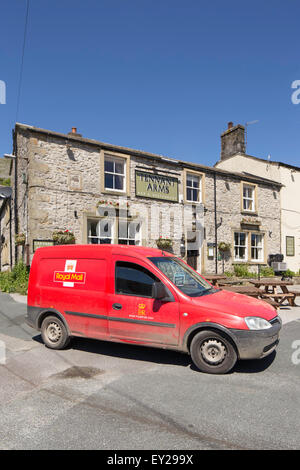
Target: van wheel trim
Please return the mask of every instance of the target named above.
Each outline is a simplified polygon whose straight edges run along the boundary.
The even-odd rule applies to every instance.
[[[225,345],[222,342],[215,339],[210,339],[208,340],[203,342],[200,349],[201,349],[201,354],[205,362],[211,365],[216,365],[221,364],[224,360],[225,358],[227,353]]]
[[[41,326],[41,335],[45,345],[50,348],[58,350],[63,349],[69,344],[71,338],[68,334],[67,330],[63,322],[57,317],[53,315],[45,317]]]
[[[62,331],[60,326],[59,324],[55,322],[52,322],[47,326],[46,333],[48,340],[54,343],[57,343],[60,339],[62,335]]]

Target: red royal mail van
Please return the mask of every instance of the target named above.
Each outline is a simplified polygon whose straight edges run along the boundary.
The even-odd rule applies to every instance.
[[[34,255],[30,272],[28,295],[27,324],[40,331],[45,345],[53,349],[60,349],[66,346],[71,337],[75,336],[179,350],[190,354],[195,365],[202,371],[210,373],[225,373],[232,369],[238,359],[248,359],[261,358],[271,353],[277,347],[281,321],[273,307],[263,301],[215,288],[201,276],[180,259],[160,250],[136,246],[114,245],[68,245],[39,248]]]

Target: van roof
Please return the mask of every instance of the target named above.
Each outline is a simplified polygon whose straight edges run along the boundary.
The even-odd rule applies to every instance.
[[[91,256],[96,254],[107,255],[118,254],[126,256],[127,255],[134,255],[143,257],[158,256],[176,256],[171,253],[164,251],[160,249],[134,245],[104,244],[100,245],[92,244],[88,244],[84,245],[62,245],[43,247],[37,249],[36,252],[40,257],[51,257],[59,255],[62,256],[74,256],[72,257]]]

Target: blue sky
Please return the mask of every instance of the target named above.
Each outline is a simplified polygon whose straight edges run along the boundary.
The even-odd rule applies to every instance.
[[[300,106],[292,103],[292,81],[300,80],[299,39],[300,3],[292,0],[253,1],[247,3],[236,1],[120,0],[30,0],[29,18],[18,121],[39,127],[67,133],[73,125],[85,137],[213,166],[220,157],[220,135],[226,128],[229,121],[244,124],[258,119],[257,123],[248,126],[248,153],[265,159],[271,153],[271,158],[300,166]],[[12,152],[11,132],[16,120],[17,95],[26,7],[26,0],[1,1],[0,6],[0,79],[6,83],[6,104],[0,104],[0,155]]]

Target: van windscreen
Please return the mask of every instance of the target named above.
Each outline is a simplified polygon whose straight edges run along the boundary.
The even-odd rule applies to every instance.
[[[204,279],[197,273],[179,259],[175,257],[150,257],[149,260],[180,290],[185,294],[191,297],[196,297],[210,293],[216,292],[216,290]]]

